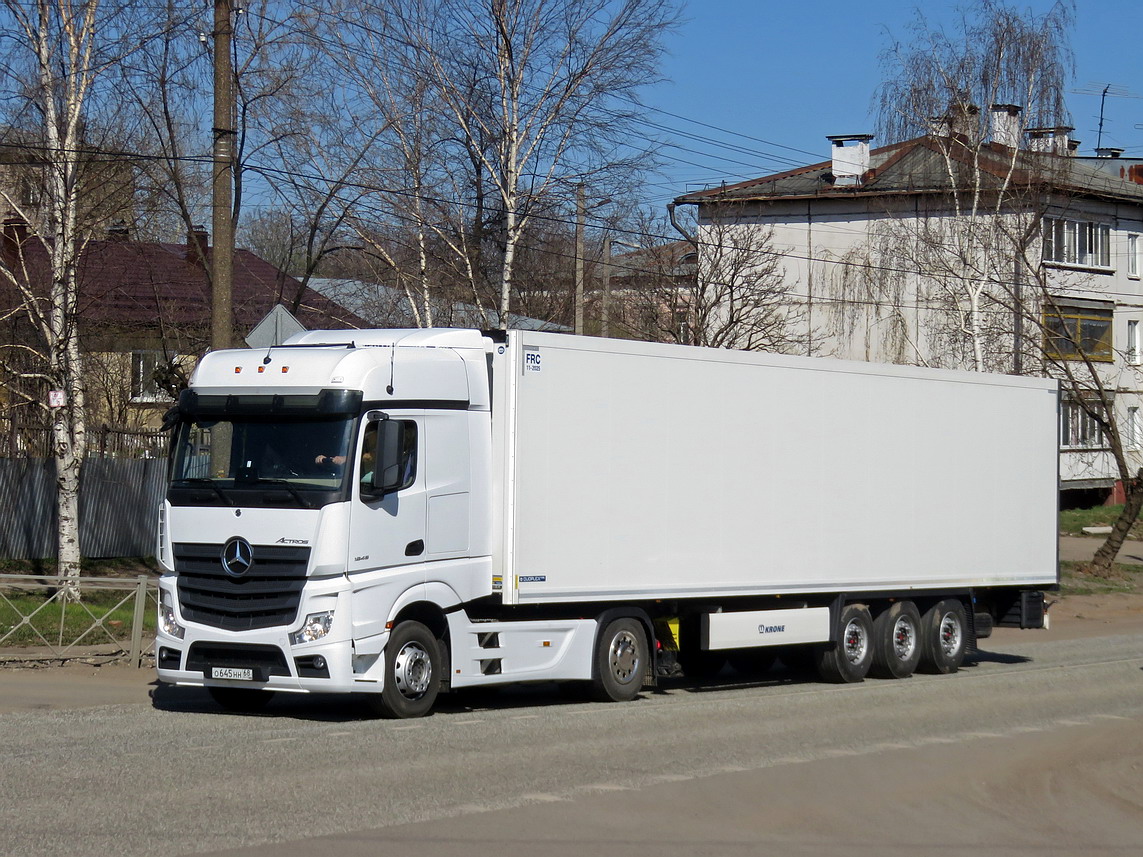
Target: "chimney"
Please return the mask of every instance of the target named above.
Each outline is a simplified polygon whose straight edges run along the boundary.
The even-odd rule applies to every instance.
[[[1123,148],[1111,147],[1102,147],[1096,149],[1096,154],[1098,158],[1111,159],[1115,159],[1120,158],[1125,150]]]
[[[194,225],[188,234],[186,260],[193,263],[205,265],[208,258],[209,240],[208,233],[204,225]]]
[[[1018,105],[1004,104],[994,104],[990,106],[991,138],[993,142],[1011,149],[1019,149],[1021,140],[1021,131],[1020,116],[1022,108]]]
[[[1054,127],[1034,128],[1028,129],[1029,143],[1029,150],[1036,152],[1042,152],[1060,155],[1073,155],[1078,147],[1078,141],[1070,141],[1069,133],[1075,129],[1070,126],[1056,126]]]
[[[112,241],[127,241],[130,237],[130,232],[128,224],[125,220],[121,219],[111,225],[107,231],[107,240]]]
[[[832,144],[832,171],[835,185],[857,185],[869,168],[870,156],[870,143],[874,135],[870,134],[861,134],[857,135],[846,135],[826,136]],[[846,146],[847,142],[855,144]]]

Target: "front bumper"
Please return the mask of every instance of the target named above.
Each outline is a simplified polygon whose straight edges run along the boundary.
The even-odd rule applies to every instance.
[[[295,620],[289,626],[234,632],[186,621],[177,616],[183,632],[181,638],[160,628],[156,637],[156,662],[159,681],[176,686],[217,687],[241,687],[299,693],[332,693],[381,692],[383,638],[374,638],[371,655],[357,654],[351,635],[351,606],[344,579],[333,579],[325,583],[319,582],[309,587]],[[294,645],[290,635],[300,630],[307,615],[333,610],[335,615],[328,634],[318,640]],[[160,588],[170,604],[177,604],[173,577],[160,580]],[[241,675],[245,678],[217,678],[216,668],[228,675]]]

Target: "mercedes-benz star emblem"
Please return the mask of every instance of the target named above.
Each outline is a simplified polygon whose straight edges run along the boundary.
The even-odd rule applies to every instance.
[[[237,577],[246,573],[253,564],[253,552],[251,544],[242,537],[233,537],[227,541],[222,550],[221,557],[221,563],[227,574]]]

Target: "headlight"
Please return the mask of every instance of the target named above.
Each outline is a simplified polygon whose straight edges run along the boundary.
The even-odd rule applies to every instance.
[[[159,618],[159,625],[165,634],[183,640],[185,633],[185,628],[177,621],[169,593],[162,589],[160,595]]]
[[[332,626],[334,610],[308,615],[299,631],[290,633],[291,645],[298,645],[315,641],[322,638],[328,634]]]

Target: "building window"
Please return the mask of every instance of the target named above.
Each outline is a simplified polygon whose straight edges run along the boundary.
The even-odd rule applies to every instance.
[[[1060,446],[1065,449],[1093,449],[1105,447],[1103,432],[1099,422],[1090,415],[1078,401],[1063,401],[1060,407]]]
[[[1140,274],[1140,243],[1138,234],[1129,234],[1127,237],[1127,275],[1134,278],[1139,278]]]
[[[1130,364],[1138,364],[1140,361],[1139,338],[1139,321],[1135,320],[1128,320],[1127,325],[1126,358]]]
[[[131,400],[135,402],[150,402],[167,401],[171,398],[159,385],[157,381],[158,370],[166,366],[167,361],[161,351],[133,351],[131,355]]]
[[[1124,441],[1126,449],[1138,449],[1143,438],[1141,431],[1139,407],[1127,407],[1127,421]]]
[[[1042,257],[1044,261],[1086,267],[1111,268],[1110,240],[1110,225],[1100,223],[1052,218],[1043,218],[1043,250]]]
[[[1045,353],[1052,358],[1066,360],[1077,360],[1085,358],[1102,362],[1114,361],[1112,329],[1114,311],[1112,304],[1092,301],[1076,302],[1064,300],[1053,300],[1044,309]]]

